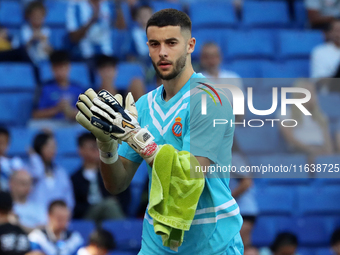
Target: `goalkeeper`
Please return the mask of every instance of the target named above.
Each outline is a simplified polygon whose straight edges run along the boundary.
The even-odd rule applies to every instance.
[[[234,128],[227,125],[220,125],[212,130],[212,119],[219,117],[216,112],[223,113],[225,119],[233,118],[231,105],[226,98],[222,98],[219,110],[207,115],[201,115],[199,101],[190,106],[190,78],[205,78],[201,74],[195,73],[191,63],[191,54],[194,50],[196,41],[191,35],[191,20],[185,13],[172,9],[166,9],[155,13],[148,21],[146,29],[150,56],[156,72],[163,81],[163,85],[140,98],[136,104],[130,92],[127,96],[124,110],[122,97],[118,95],[113,96],[106,91],[101,91],[97,94],[91,89],[79,96],[77,121],[96,136],[101,158],[101,173],[106,187],[111,193],[116,194],[125,190],[129,185],[141,162],[145,160],[149,166],[149,178],[151,178],[151,168],[156,154],[160,145],[169,144],[179,151],[188,151],[194,155],[202,167],[206,167],[212,164],[231,165],[231,150],[233,138]],[[242,222],[237,203],[232,197],[228,184],[230,179],[206,177],[204,189],[199,199],[195,216],[189,231],[185,232],[183,243],[176,252],[167,247],[163,246],[161,237],[155,234],[152,217],[146,211],[143,225],[142,246],[139,255],[195,254],[210,255],[243,254],[243,245],[239,233]],[[210,99],[207,106],[212,108],[216,107]],[[198,109],[190,114],[190,107]],[[117,151],[118,141],[123,142]]]

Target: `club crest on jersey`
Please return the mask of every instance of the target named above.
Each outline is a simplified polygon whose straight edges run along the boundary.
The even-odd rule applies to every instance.
[[[182,135],[182,129],[181,118],[179,117],[178,116],[175,120],[175,122],[172,127],[172,131],[175,136],[178,137]]]

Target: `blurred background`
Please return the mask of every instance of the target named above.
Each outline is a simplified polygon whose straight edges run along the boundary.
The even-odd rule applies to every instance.
[[[147,202],[147,169],[144,162],[138,170],[128,190],[116,196],[110,195],[105,189],[99,173],[99,157],[94,137],[75,122],[76,109],[75,104],[79,94],[91,87],[98,91],[105,88],[112,93],[127,94],[130,90],[136,99],[160,85],[161,81],[157,78],[148,54],[145,31],[147,21],[154,12],[166,8],[174,8],[186,12],[192,20],[192,35],[198,40],[192,57],[194,69],[209,78],[231,78],[246,93],[248,85],[253,88],[254,108],[263,110],[270,108],[272,100],[272,87],[302,87],[311,91],[312,99],[304,105],[313,115],[309,118],[293,107],[288,107],[286,119],[296,119],[300,124],[295,128],[283,128],[279,123],[272,128],[269,122],[260,128],[236,126],[233,150],[233,164],[237,166],[268,164],[274,165],[340,164],[340,73],[340,2],[336,0],[227,0],[214,1],[194,0],[151,1],[131,0],[50,0],[40,1],[18,0],[0,0],[0,190],[10,192],[13,202],[10,222],[21,226],[37,249],[48,255],[60,251],[64,254],[85,254],[129,255],[138,253],[141,243],[142,223]],[[240,207],[244,222],[241,232],[245,247],[245,254],[286,254],[321,255],[340,254],[340,178],[327,178],[318,172],[310,173],[303,171],[293,178],[254,178],[249,174],[231,176],[230,187]],[[283,119],[278,112],[268,116],[255,116],[246,108],[245,116],[237,116],[237,121],[272,117]]]

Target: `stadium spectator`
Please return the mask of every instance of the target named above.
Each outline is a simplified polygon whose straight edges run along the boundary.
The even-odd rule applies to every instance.
[[[46,10],[42,2],[38,1],[31,1],[27,6],[25,10],[25,16],[27,23],[22,26],[20,38],[23,44],[26,48],[28,54],[34,64],[37,65],[43,61],[47,61],[50,54],[53,50],[49,42],[50,33],[50,29],[44,25],[44,22],[46,14]]]
[[[340,90],[339,85],[333,86],[330,78],[339,78],[340,76],[340,20],[335,20],[331,22],[329,30],[329,41],[323,44],[316,46],[313,50],[311,54],[311,77],[319,80],[318,83],[322,90],[326,92],[330,90]]]
[[[110,28],[111,24],[111,10],[108,1],[98,0],[87,0],[83,1],[70,1],[67,12],[67,20],[66,25],[71,42],[79,46],[80,53],[80,57],[84,59],[89,59],[93,57],[97,54],[113,55],[113,52]]]
[[[297,238],[294,234],[286,232],[282,233],[279,233],[276,237],[269,250],[267,247],[260,250],[260,255],[295,255],[298,246],[298,242]]]
[[[243,224],[240,231],[244,246],[248,246],[252,244],[251,235],[252,237],[252,230],[258,214],[258,206],[257,206],[255,190],[253,184],[250,173],[242,172],[231,172],[230,177],[229,187],[232,192],[232,196],[235,198],[240,209],[240,212],[243,218]],[[240,169],[245,166],[249,165],[245,156],[240,150],[235,138],[232,149],[232,165],[236,167],[236,169]]]
[[[307,10],[308,14],[308,17],[311,28],[318,29],[324,29],[335,19],[340,17],[340,3],[339,1],[329,0],[304,0],[305,2],[305,6]]]
[[[221,67],[222,59],[221,51],[218,45],[213,42],[209,42],[204,44],[201,50],[200,55],[200,64],[202,69],[201,71],[203,75],[207,78],[217,82],[217,79],[224,78],[228,78],[228,84],[234,85],[238,87],[243,91],[243,85],[239,75],[234,72],[226,70]],[[232,98],[231,92],[228,90],[226,90],[227,96],[232,104]]]
[[[125,95],[129,90],[137,100],[140,97],[145,94],[145,87],[144,83],[141,78],[134,77],[131,82],[126,89],[122,90],[117,90],[115,86],[115,81],[117,73],[117,68],[118,60],[114,57],[103,55],[98,55],[96,58],[97,71],[99,75],[100,81],[99,90],[103,89],[107,90],[114,95],[118,92],[119,93]]]
[[[11,177],[10,182],[10,190],[12,198],[14,203],[13,210],[14,214],[18,217],[18,222],[23,229],[29,232],[35,228],[41,226],[45,225],[47,222],[47,211],[39,205],[29,200],[29,196],[32,188],[32,179],[29,173],[23,170],[19,170],[14,172]]]
[[[70,209],[73,209],[74,205],[74,200],[72,186],[70,178],[67,174],[64,169],[60,167],[55,163],[56,145],[55,139],[51,133],[44,132],[36,135],[33,144],[34,153],[31,153],[30,158],[30,172],[35,181],[35,185],[31,197],[33,201],[40,204],[46,210],[51,202],[58,199],[64,200]]]
[[[340,228],[339,228],[335,230],[332,235],[331,240],[331,247],[334,255],[340,255]]]
[[[19,226],[11,224],[9,219],[11,214],[13,203],[12,199],[9,193],[0,191],[0,199],[1,203],[0,204],[0,255],[28,255],[30,250],[30,243],[27,237],[27,235]]]
[[[68,53],[65,51],[55,51],[50,55],[50,60],[54,77],[52,80],[43,84],[42,89],[37,107],[33,112],[33,119],[51,119],[72,122],[74,122],[77,111],[75,105],[78,99],[78,95],[84,91],[76,82],[70,80],[70,59]]]
[[[89,245],[80,249],[77,253],[77,255],[105,255],[109,254],[109,251],[113,250],[115,247],[115,241],[111,233],[106,230],[102,229],[98,229],[93,232],[90,236]]]
[[[278,118],[293,119],[297,121],[298,125],[294,128],[288,127],[284,127],[280,125],[280,129],[291,151],[299,153],[304,153],[308,156],[310,164],[314,162],[315,157],[319,155],[332,154],[334,149],[329,130],[329,124],[327,119],[320,109],[314,84],[306,79],[299,79],[295,82],[294,87],[304,88],[310,91],[311,98],[308,102],[304,103],[304,106],[313,116],[308,116],[302,113],[300,109],[295,105],[287,106],[287,111],[285,116],[278,116]],[[296,99],[297,93],[293,93]]]
[[[146,45],[147,40],[146,33],[145,34],[147,22],[152,15],[153,11],[151,7],[147,5],[142,5],[137,7],[134,10],[133,16],[135,21],[136,21],[136,25],[132,28],[132,31],[131,31],[135,49],[137,53],[141,58],[141,60],[145,60],[144,61],[148,60],[150,62],[149,54],[149,50],[147,44]]]
[[[81,219],[83,218],[93,220],[99,223],[104,220],[111,219],[119,219],[124,217],[124,214],[121,203],[128,204],[129,198],[129,189],[115,197],[109,194],[105,187],[99,171],[99,165],[100,161],[98,148],[96,143],[96,139],[94,135],[90,133],[84,133],[78,137],[78,147],[79,153],[83,161],[82,167],[71,177],[75,198],[75,204],[73,218],[77,219]]]
[[[10,135],[9,131],[5,128],[4,127],[0,127],[0,172],[1,176],[0,181],[0,190],[7,191],[8,191],[9,187],[9,181],[10,177],[14,171],[20,169],[24,168],[24,165],[22,161],[19,157],[15,157],[11,158],[7,157],[7,152],[10,142]]]
[[[49,216],[48,224],[42,229],[36,229],[32,231],[29,235],[29,239],[32,246],[32,250],[42,251],[45,255],[57,255],[55,254],[71,255],[76,254],[80,247],[84,246],[84,240],[78,232],[68,230],[68,226],[70,218],[70,211],[64,201],[57,200],[52,202],[49,206],[48,211],[48,218]]]
[[[4,51],[8,51],[12,49],[11,41],[10,39],[6,28],[0,25],[0,52]]]

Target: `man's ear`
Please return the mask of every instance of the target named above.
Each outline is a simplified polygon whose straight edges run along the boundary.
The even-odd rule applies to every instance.
[[[196,43],[196,39],[193,37],[189,39],[188,44],[188,48],[187,53],[190,54],[194,51]]]

